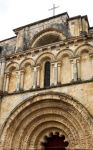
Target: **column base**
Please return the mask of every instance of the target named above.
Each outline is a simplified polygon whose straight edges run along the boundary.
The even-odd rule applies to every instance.
[[[38,85],[35,87],[38,89],[41,87]]]
[[[58,82],[57,85],[60,86],[61,84],[61,82]]]
[[[3,94],[3,91],[0,91],[0,96],[4,95]]]

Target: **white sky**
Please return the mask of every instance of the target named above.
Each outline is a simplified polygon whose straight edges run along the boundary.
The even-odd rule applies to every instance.
[[[71,17],[79,15],[88,15],[90,26],[93,26],[93,0],[0,0],[0,40],[7,39],[5,38],[9,38],[15,35],[12,30],[16,28],[33,22],[53,16],[52,15],[52,11],[48,11],[48,9],[52,7],[54,2],[56,5],[57,6],[61,6],[57,9],[56,10],[56,15],[61,13],[68,12],[69,16]]]

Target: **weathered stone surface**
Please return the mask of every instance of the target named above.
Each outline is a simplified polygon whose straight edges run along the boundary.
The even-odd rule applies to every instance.
[[[45,142],[45,137],[49,137],[52,133],[54,135],[58,133],[65,136],[65,140],[69,142],[68,149],[93,149],[93,82],[93,33],[92,28],[87,27],[89,26],[87,16],[80,16],[69,18],[67,13],[65,13],[60,15],[53,17],[22,27],[18,28],[14,30],[18,37],[11,38],[0,42],[0,47],[2,47],[2,50],[0,54],[0,150],[21,150],[40,149],[44,148],[41,144]],[[50,65],[49,74],[50,83],[47,88],[45,85],[45,62],[49,62]]]

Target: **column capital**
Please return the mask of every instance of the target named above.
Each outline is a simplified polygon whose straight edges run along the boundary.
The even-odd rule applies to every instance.
[[[8,79],[10,76],[10,72],[6,72],[5,74]]]
[[[36,68],[37,70],[41,69],[41,65],[37,65]]]
[[[74,63],[74,59],[70,59],[70,63],[73,64]]]
[[[21,70],[16,70],[16,73],[19,73],[20,71]]]
[[[58,67],[59,67],[63,64],[60,62],[57,63]]]
[[[93,59],[93,54],[89,54],[90,58]]]
[[[55,62],[51,62],[51,65],[53,65],[57,64],[57,61],[53,61]]]
[[[78,58],[76,58],[76,62],[79,63],[80,63],[80,57]]]

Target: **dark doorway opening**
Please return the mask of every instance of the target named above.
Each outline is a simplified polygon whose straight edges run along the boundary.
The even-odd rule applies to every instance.
[[[46,139],[44,143],[42,143],[44,147],[44,150],[66,150],[67,145],[68,147],[68,143],[69,142],[65,141],[65,136],[64,135],[60,136],[58,135],[60,134],[55,134],[57,135],[53,135],[49,137],[46,137]]]

